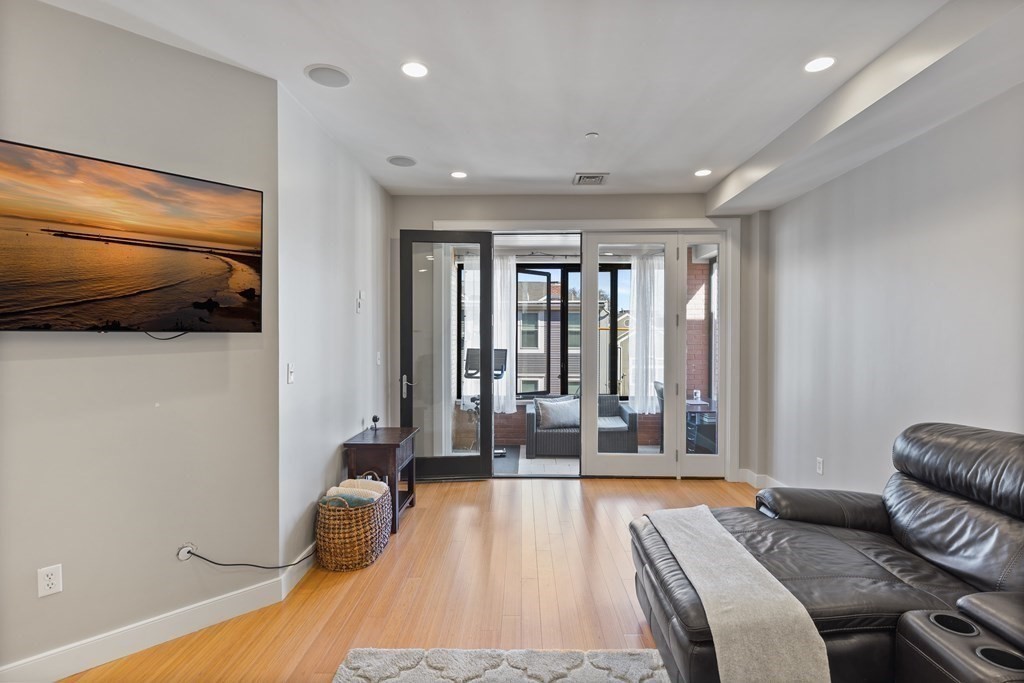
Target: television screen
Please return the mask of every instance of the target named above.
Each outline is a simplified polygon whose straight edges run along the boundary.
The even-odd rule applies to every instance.
[[[253,190],[0,140],[0,330],[260,332],[261,326],[262,191]]]

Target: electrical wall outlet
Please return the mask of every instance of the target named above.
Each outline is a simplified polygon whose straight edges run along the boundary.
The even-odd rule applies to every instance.
[[[816,473],[819,475],[823,475],[823,458],[818,457],[820,458],[816,458]]]
[[[38,597],[42,597],[62,592],[62,565],[58,564],[47,567],[41,568],[37,570]]]

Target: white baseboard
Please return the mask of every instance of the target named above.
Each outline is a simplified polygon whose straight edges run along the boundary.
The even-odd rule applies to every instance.
[[[748,469],[739,469],[738,473],[741,480],[758,489],[776,487],[785,487],[787,485],[767,475],[756,473]]]
[[[199,602],[101,634],[5,665],[0,666],[0,682],[53,681],[83,671],[240,615],[281,601],[297,584],[313,564],[314,558],[309,559],[282,572],[276,577],[251,586]],[[312,549],[312,545],[297,557],[302,557]]]
[[[288,595],[305,575],[313,565],[315,561],[315,556],[311,555],[310,557],[298,564],[283,571],[281,578],[281,599],[285,599]],[[315,546],[315,541],[301,552],[296,560],[311,553]]]

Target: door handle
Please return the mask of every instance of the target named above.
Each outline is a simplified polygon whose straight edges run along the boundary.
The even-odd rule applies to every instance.
[[[414,386],[417,384],[407,381],[407,375],[403,374],[401,379],[401,383],[402,387],[401,392],[402,399],[407,398],[407,386]]]

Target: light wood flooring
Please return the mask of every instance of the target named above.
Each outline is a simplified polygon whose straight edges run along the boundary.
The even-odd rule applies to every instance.
[[[583,649],[655,647],[635,595],[627,523],[649,510],[705,503],[713,507],[752,504],[755,491],[749,485],[710,480],[563,479],[547,480],[496,479],[474,482],[418,483],[417,504],[402,517],[401,530],[374,566],[352,573],[334,573],[314,567],[284,601],[70,677],[70,681],[329,681],[351,647],[410,647]]]

